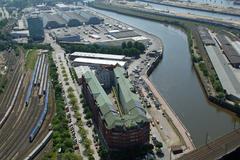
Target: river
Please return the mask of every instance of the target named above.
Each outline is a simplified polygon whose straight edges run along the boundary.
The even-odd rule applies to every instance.
[[[186,34],[181,30],[171,26],[162,24],[160,23],[133,17],[102,10],[95,10],[101,13],[147,32],[152,34],[162,39],[164,47],[164,55],[162,60],[150,77],[150,79],[155,86],[168,102],[177,114],[189,131],[192,137],[194,144],[198,146],[205,144],[207,133],[210,141],[233,130],[235,118],[229,114],[221,110],[220,107],[216,107],[208,102],[205,96],[192,65],[190,54],[188,48],[188,43]]]

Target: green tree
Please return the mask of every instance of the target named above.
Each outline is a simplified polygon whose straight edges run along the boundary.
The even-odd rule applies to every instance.
[[[133,43],[130,41],[128,41],[127,44],[127,48],[132,48],[133,47]]]
[[[122,45],[122,49],[125,49],[127,46],[126,42],[123,42]]]

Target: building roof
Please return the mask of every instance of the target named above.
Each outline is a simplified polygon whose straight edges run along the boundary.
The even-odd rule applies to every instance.
[[[124,79],[123,70],[119,67],[117,67],[115,71],[114,71],[119,78],[120,87],[124,89],[126,93],[125,98],[127,98],[127,102],[128,106],[125,113],[121,115],[119,113],[106,93],[97,79],[93,72],[88,70],[89,71],[84,72],[84,77],[89,87],[98,107],[102,114],[102,118],[104,119],[106,123],[106,127],[109,129],[115,128],[122,129],[126,129],[134,127],[136,127],[141,123],[148,122],[145,112],[141,105],[141,102],[136,94],[130,94],[129,91],[130,91],[129,87],[132,87],[130,83],[125,77]]]
[[[43,19],[44,28],[49,22],[55,22],[60,25],[63,25],[67,23],[65,19],[63,19],[60,15],[56,14],[42,13],[41,15]]]
[[[125,55],[121,55],[107,54],[96,53],[80,52],[75,52],[71,54],[70,55],[70,56],[81,57],[91,58],[104,59],[119,60],[124,60],[126,56]]]
[[[230,39],[222,35],[220,35],[218,34],[217,36],[219,40],[222,45],[222,49],[224,50],[225,57],[226,56],[231,64],[240,63],[240,56],[236,49],[235,50],[234,46],[232,46]]]
[[[120,121],[120,117],[118,113],[115,109],[112,103],[106,93],[103,89],[101,85],[92,71],[87,71],[84,73],[84,77],[87,82],[93,96],[102,114],[102,118],[104,118],[108,128],[110,128],[108,129],[114,128],[116,122]]]
[[[29,30],[21,30],[17,31],[11,31],[10,34],[24,34],[29,35]]]
[[[227,61],[224,56],[224,55],[220,53],[220,50],[213,46],[206,46],[206,49],[209,57],[212,63],[220,81],[223,87],[226,91],[228,94],[233,95],[239,98],[240,98],[240,85],[239,81],[236,77],[233,71],[234,70],[231,70],[227,63]]]
[[[103,59],[87,58],[77,58],[72,62],[77,63],[77,62],[80,63],[94,64],[105,65],[112,65],[114,66],[118,64],[121,66],[123,66],[127,63],[124,61],[109,60]]]
[[[215,45],[215,43],[208,31],[208,29],[204,27],[198,27],[198,31],[200,36],[202,40],[205,45]]]
[[[107,33],[114,37],[118,39],[123,38],[131,37],[135,37],[140,36],[139,34],[132,30],[122,30],[124,31],[114,32],[109,32]]]
[[[62,3],[58,3],[57,5],[56,3],[56,7],[61,8],[68,8],[68,6]]]
[[[82,78],[82,74],[83,76],[87,71],[91,71],[89,67],[87,66],[77,66],[79,67],[74,67],[74,69],[76,73],[78,78]]]
[[[68,21],[68,22],[72,20],[76,20],[80,22],[79,23],[87,22],[86,21],[86,19],[79,15],[75,12],[59,12],[61,13],[63,18],[67,21]]]
[[[135,92],[134,94],[134,89],[132,85],[129,80],[125,76],[126,74],[124,69],[120,67],[116,67],[114,70],[115,77],[117,82],[116,83],[118,84],[119,88],[122,92],[123,93],[121,99],[125,102],[121,102],[123,111],[125,116],[129,118],[128,119],[125,123],[127,123],[127,127],[128,125],[129,127],[135,124],[148,121],[148,120],[146,117],[146,112],[143,107],[140,100],[138,95]]]
[[[100,19],[101,19],[101,18],[87,11],[81,11],[80,13],[80,17],[81,16],[87,20],[89,20],[91,18],[96,17]]]

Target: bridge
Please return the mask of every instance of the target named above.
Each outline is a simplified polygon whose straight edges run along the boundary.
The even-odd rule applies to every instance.
[[[211,160],[218,159],[231,152],[238,148],[240,145],[240,129],[237,129],[233,131],[211,142],[195,150],[184,155],[177,160]]]

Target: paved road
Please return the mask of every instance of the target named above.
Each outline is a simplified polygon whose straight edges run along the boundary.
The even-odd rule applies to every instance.
[[[71,76],[70,75],[70,71],[69,71],[67,62],[64,56],[65,51],[50,37],[48,32],[46,32],[45,39],[45,43],[50,43],[53,49],[54,49],[53,56],[55,62],[57,66],[59,75],[60,76],[60,80],[62,83],[63,89],[65,93],[65,96],[67,93],[67,89],[70,87],[72,87],[74,91],[73,93],[74,93],[77,99],[79,107],[79,111],[83,116],[83,110],[82,105],[80,102],[79,94],[77,91],[77,89],[75,84],[73,81]],[[84,146],[80,143],[79,142],[80,136],[78,133],[79,128],[78,127],[77,125],[74,125],[74,130],[76,135],[77,141],[77,142],[79,146],[81,154],[85,159],[87,158],[83,153],[84,149],[83,151]],[[69,85],[65,85],[67,84],[62,80],[64,79],[63,75],[61,71],[61,63],[62,63],[65,69],[69,79]],[[88,132],[88,137],[93,143],[92,131],[93,130],[85,126],[85,128]],[[93,155],[96,160],[99,159],[100,159],[97,152],[96,148],[92,145],[91,146],[92,150],[93,148],[94,154],[95,155]],[[73,121],[74,124],[76,121],[74,117],[73,116],[73,112],[71,112],[71,118]],[[70,99],[66,96],[66,101],[69,103]],[[83,117],[82,120],[84,123],[85,125],[86,121]]]

